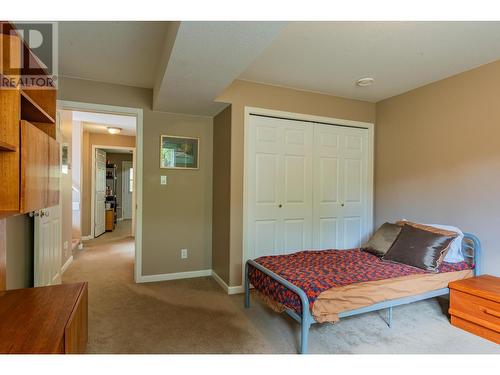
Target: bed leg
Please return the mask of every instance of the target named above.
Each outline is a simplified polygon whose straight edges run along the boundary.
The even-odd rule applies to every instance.
[[[389,328],[393,327],[392,326],[392,313],[393,307],[389,307],[388,312],[388,323],[387,323]]]
[[[245,264],[244,286],[245,292],[245,299],[244,304],[245,308],[249,308],[250,304],[250,290],[248,275],[248,264]]]
[[[302,318],[301,325],[301,333],[300,350],[300,354],[307,354],[308,348],[308,340],[310,325],[311,325],[307,319]]]

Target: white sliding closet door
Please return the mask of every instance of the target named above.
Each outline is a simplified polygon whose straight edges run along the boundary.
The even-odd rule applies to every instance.
[[[247,206],[250,221],[248,230],[249,246],[249,256],[254,257],[273,254],[281,254],[312,247],[312,187],[310,182],[312,178],[312,153],[313,129],[309,124],[303,122],[256,116],[251,116],[251,124],[248,136],[252,138],[248,174],[249,185],[248,190],[250,204]]]
[[[368,232],[369,198],[370,188],[368,178],[368,133],[366,129],[352,128],[321,124],[314,124],[314,177],[313,181],[314,189],[313,197],[314,205],[313,244],[316,249],[340,248],[344,249],[358,247]]]
[[[372,184],[371,177],[372,148],[368,129],[345,126],[323,124],[254,115],[249,115],[246,129],[247,145],[245,152],[245,195],[246,199],[245,214],[245,249],[244,260],[265,255],[274,255],[311,249],[345,249],[358,247],[370,233]]]

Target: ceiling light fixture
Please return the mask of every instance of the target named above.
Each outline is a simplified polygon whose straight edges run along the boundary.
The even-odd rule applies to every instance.
[[[374,83],[374,79],[370,77],[367,77],[359,79],[356,81],[356,85],[359,87],[364,87],[372,85]]]
[[[108,133],[113,134],[118,134],[120,133],[122,129],[118,127],[107,127]]]

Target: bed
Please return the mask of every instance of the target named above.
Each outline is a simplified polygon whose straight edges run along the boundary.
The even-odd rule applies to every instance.
[[[248,260],[245,265],[245,308],[250,307],[250,288],[252,284],[256,294],[268,304],[273,310],[286,313],[301,325],[300,346],[299,353],[307,353],[309,327],[313,324],[329,322],[334,323],[342,318],[377,310],[388,309],[388,326],[392,325],[392,307],[449,294],[448,283],[480,274],[480,242],[474,234],[465,233],[462,243],[462,252],[466,260],[458,263],[441,263],[438,272],[430,272],[402,264],[383,261],[378,257],[360,249],[338,250],[302,251],[288,255],[266,256],[253,260]]]

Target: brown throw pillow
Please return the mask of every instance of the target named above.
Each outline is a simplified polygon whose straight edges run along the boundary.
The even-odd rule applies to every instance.
[[[451,243],[457,234],[452,231],[453,235],[445,235],[418,228],[414,226],[405,224],[402,229],[398,237],[388,252],[384,255],[383,260],[406,264],[412,266],[431,271],[437,271],[446,254]]]
[[[369,240],[369,241],[362,246],[362,249],[375,255],[380,256],[385,255],[392,245],[398,236],[401,231],[402,227],[398,225],[386,222],[377,230]]]

